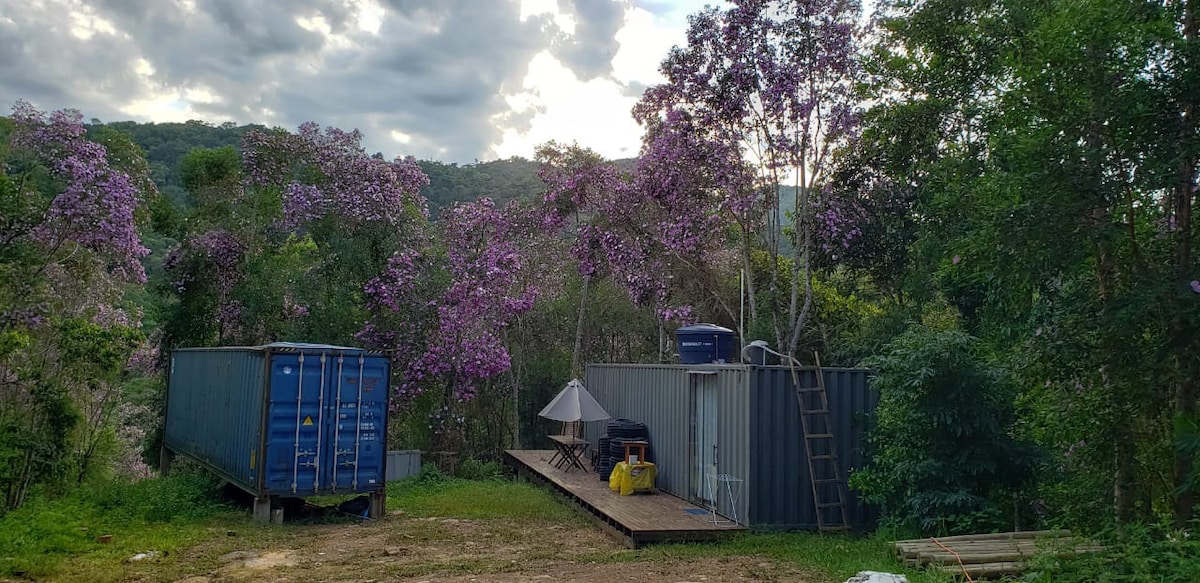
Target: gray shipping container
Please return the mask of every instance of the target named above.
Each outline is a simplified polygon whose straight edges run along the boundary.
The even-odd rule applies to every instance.
[[[658,488],[699,504],[716,503],[718,511],[756,529],[817,529],[816,510],[812,493],[797,400],[789,367],[744,365],[654,365],[592,364],[587,367],[586,387],[612,417],[640,421],[648,426]],[[831,419],[843,479],[865,462],[867,420],[879,401],[868,385],[869,371],[862,369],[823,368]],[[849,522],[855,530],[873,529],[878,519],[877,510],[861,502],[852,489],[846,504]],[[731,485],[737,494],[733,506],[725,489],[713,494],[711,474],[729,474],[743,481]],[[585,424],[585,436],[594,444],[605,429],[603,422]],[[801,386],[816,385],[815,368],[799,368]]]
[[[184,349],[172,352],[163,447],[164,471],[175,453],[196,460],[224,479],[255,497],[255,517],[282,521],[282,509],[271,506],[280,497],[364,493],[370,495],[370,515],[382,516],[385,496],[387,415],[389,392],[389,358],[360,349],[312,344],[277,343],[264,346]]]
[[[390,482],[399,480],[419,474],[421,469],[421,450],[396,450],[387,452],[386,481]]]

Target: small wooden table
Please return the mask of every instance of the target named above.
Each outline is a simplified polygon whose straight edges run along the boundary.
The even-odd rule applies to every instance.
[[[624,449],[624,463],[629,464],[635,464],[646,461],[646,451],[649,445],[648,441],[640,440],[635,441],[626,441],[623,443]],[[636,454],[633,453],[636,449]]]
[[[591,446],[589,441],[575,437],[566,435],[550,435],[550,440],[555,443],[556,452],[550,461],[555,467],[569,472],[573,468],[577,468],[586,472],[586,468],[583,464],[581,458]]]

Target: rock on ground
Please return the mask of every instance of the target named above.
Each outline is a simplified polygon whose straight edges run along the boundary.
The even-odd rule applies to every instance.
[[[857,574],[846,581],[846,583],[908,583],[907,576],[888,573],[869,571],[862,571]]]

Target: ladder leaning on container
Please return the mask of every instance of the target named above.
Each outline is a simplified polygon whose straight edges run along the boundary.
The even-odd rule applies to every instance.
[[[818,354],[814,351],[816,386],[804,387],[800,386],[800,376],[795,364],[795,359],[788,359],[799,408],[805,452],[808,465],[818,529],[820,532],[849,530],[849,525],[845,501],[848,496],[838,460],[824,377]]]

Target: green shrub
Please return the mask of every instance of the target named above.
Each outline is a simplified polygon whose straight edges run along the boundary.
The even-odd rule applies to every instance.
[[[442,472],[440,468],[435,464],[431,463],[423,463],[419,472],[412,481],[423,484],[435,484],[445,482],[451,479],[451,477]]]
[[[877,372],[871,384],[881,397],[870,439],[874,456],[869,466],[853,475],[850,482],[872,502],[882,504],[886,519],[895,527],[933,534],[982,531],[1006,526],[1004,497],[1030,483],[1037,458],[1036,449],[1011,437],[1011,430],[1016,418],[1011,388],[1003,371],[988,367],[980,357],[976,339],[960,331],[940,331],[918,326],[899,336],[885,348],[883,354],[863,364]]]
[[[219,500],[220,482],[209,474],[198,472],[181,472],[176,469],[170,477],[144,480],[131,484],[113,483],[93,489],[87,496],[94,505],[111,515],[149,522],[165,522],[203,518],[214,513],[220,506]]]
[[[146,532],[156,525],[180,525],[212,517],[221,511],[216,480],[205,473],[181,471],[164,478],[148,479],[136,482],[112,482],[79,489],[67,497],[55,499],[36,499],[0,517],[0,578],[21,575],[37,576],[52,573],[57,564],[72,557],[98,549],[97,536],[109,533],[126,541],[154,535]]]
[[[506,475],[504,468],[500,463],[494,462],[486,462],[473,458],[468,458],[460,463],[457,468],[456,475],[459,478],[471,480],[488,480],[503,479]]]
[[[1101,537],[1105,548],[1104,552],[1070,557],[1039,556],[1032,561],[1030,572],[1025,579],[1032,583],[1098,583],[1115,582],[1192,583],[1200,580],[1200,541],[1194,540],[1188,531],[1172,531],[1163,527],[1142,525],[1128,525],[1119,533],[1112,531]]]

